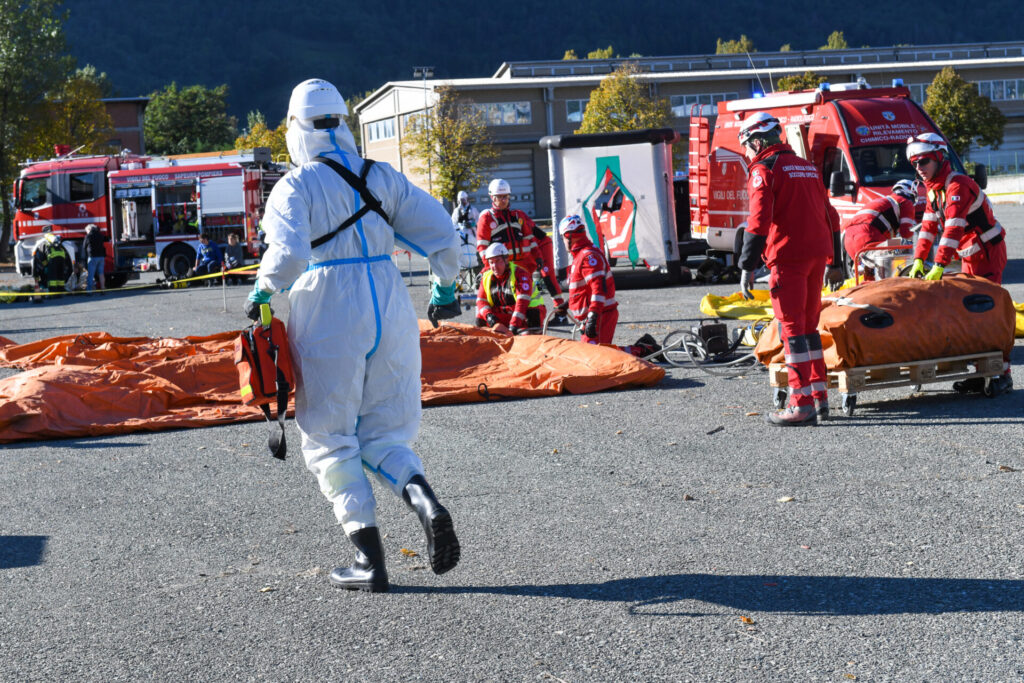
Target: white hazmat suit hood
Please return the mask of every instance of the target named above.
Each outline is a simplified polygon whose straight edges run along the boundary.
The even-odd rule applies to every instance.
[[[354,155],[357,151],[354,139],[343,118],[348,113],[346,105],[335,87],[323,79],[310,79],[295,87],[291,95],[287,117],[286,143],[292,164],[298,166],[309,162],[319,154],[334,151],[338,148]],[[336,119],[337,123],[330,121],[331,128],[318,128],[319,122]]]

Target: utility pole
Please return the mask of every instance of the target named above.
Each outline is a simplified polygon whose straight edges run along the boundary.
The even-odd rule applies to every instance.
[[[427,126],[428,136],[428,140],[430,139],[429,132],[430,121],[429,117],[426,79],[433,77],[434,71],[432,66],[419,66],[413,67],[414,73],[414,78],[422,78],[423,83],[424,105],[424,121],[423,125]],[[432,196],[432,170],[431,157],[429,153],[427,157],[428,165],[428,191]]]

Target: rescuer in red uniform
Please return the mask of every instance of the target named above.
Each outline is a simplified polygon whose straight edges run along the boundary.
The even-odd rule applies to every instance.
[[[915,211],[918,195],[916,184],[909,180],[902,180],[894,185],[890,194],[870,201],[844,224],[841,232],[844,249],[851,259],[855,260],[862,251],[892,237],[898,236],[909,240],[912,236],[911,228],[915,223]],[[864,280],[874,280],[874,269],[865,263]]]
[[[790,393],[788,407],[767,415],[768,422],[780,426],[813,425],[828,416],[827,379],[818,325],[823,274],[830,259],[829,282],[842,281],[838,215],[828,200],[820,174],[813,164],[797,156],[790,146],[781,142],[779,121],[765,112],[757,112],[748,117],[740,127],[739,140],[751,162],[747,184],[750,212],[740,260],[742,290],[745,297],[751,298],[752,276],[763,258],[771,273],[769,283],[771,301],[784,344]]]
[[[495,242],[488,247],[483,256],[488,267],[481,276],[477,295],[476,324],[481,327],[485,326],[503,334],[523,334],[530,328],[540,328],[546,311],[541,297],[535,290],[531,271],[510,261],[507,248],[501,242]]]
[[[578,215],[564,217],[559,225],[559,233],[565,238],[572,261],[568,275],[569,313],[582,324],[581,342],[597,344],[612,344],[618,317],[618,303],[615,298],[615,286],[610,266],[601,250],[595,247],[589,238],[584,223]],[[650,334],[645,334],[632,346],[619,347],[624,351],[638,357],[648,356],[662,350]]]
[[[956,252],[962,260],[961,272],[986,278],[998,284],[1002,283],[1002,274],[1007,262],[1007,252],[1004,228],[995,218],[991,202],[973,179],[953,169],[948,156],[948,144],[936,133],[924,133],[908,139],[906,155],[925,184],[927,191],[927,204],[914,254],[915,260],[908,275],[912,277],[924,276],[924,280],[939,280]],[[1009,358],[1005,357],[1005,374],[991,380],[995,395],[1012,390]],[[954,390],[964,393],[984,390],[984,377],[954,382]],[[934,264],[925,275],[924,262],[929,256],[937,237],[938,243]]]
[[[523,211],[510,208],[510,185],[501,178],[492,180],[488,188],[492,206],[480,213],[477,225],[477,252],[484,252],[491,243],[496,242],[504,244],[508,250],[510,262],[517,264],[531,274],[539,268],[546,287],[553,300],[554,307],[552,324],[567,324],[566,313],[567,308],[559,283],[555,274],[552,241]]]

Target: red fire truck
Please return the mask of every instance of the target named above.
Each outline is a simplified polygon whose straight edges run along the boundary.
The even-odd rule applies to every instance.
[[[820,170],[833,205],[844,220],[872,199],[886,194],[897,181],[916,177],[904,154],[907,138],[922,132],[940,132],[922,108],[910,98],[910,91],[897,81],[890,88],[869,88],[864,82],[835,85],[822,84],[817,90],[782,92],[756,98],[719,102],[713,137],[708,118],[690,116],[689,159],[690,220],[693,237],[706,239],[709,251],[722,252],[738,259],[748,212],[746,185],[748,163],[736,137],[745,115],[764,110],[780,120],[783,138],[800,156],[811,161]],[[983,188],[986,180],[984,166],[979,166],[975,178]],[[953,167],[963,172],[961,161],[953,155]]]
[[[142,156],[126,152],[119,155],[93,156],[64,155],[54,159],[26,163],[14,187],[15,212],[13,226],[17,269],[24,274],[31,274],[33,248],[42,235],[42,227],[47,224],[71,246],[72,253],[80,253],[86,226],[93,222],[107,238],[106,286],[120,287],[139,270],[155,262],[167,277],[182,277],[194,263],[200,231],[217,243],[225,244],[230,233],[237,233],[250,264],[257,261],[259,254],[258,226],[259,212],[273,184],[284,174],[284,168],[271,160],[269,147],[250,150],[157,157]]]

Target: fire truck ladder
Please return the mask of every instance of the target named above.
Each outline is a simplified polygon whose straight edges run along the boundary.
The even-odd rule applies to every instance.
[[[708,118],[697,115],[699,111],[699,104],[691,108],[690,117],[690,142],[688,160],[691,177],[695,175],[697,182],[697,193],[691,193],[691,224],[707,227],[709,223],[708,211],[710,192],[710,175],[709,166],[710,144],[710,126]]]

